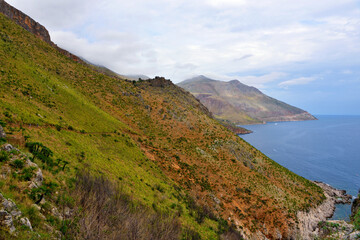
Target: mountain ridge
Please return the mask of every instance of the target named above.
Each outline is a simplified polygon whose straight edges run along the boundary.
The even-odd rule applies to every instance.
[[[228,120],[236,124],[257,124],[266,122],[281,121],[315,120],[316,118],[307,112],[299,108],[290,105],[266,95],[256,88],[251,86],[248,86],[235,79],[227,82],[212,79],[202,75],[189,79],[179,83],[177,85],[192,93],[219,119]]]

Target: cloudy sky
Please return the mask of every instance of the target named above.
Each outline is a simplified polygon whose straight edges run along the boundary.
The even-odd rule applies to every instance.
[[[92,0],[8,0],[9,3],[26,13],[48,28],[54,43],[96,64],[103,65],[121,74],[144,74],[152,77],[158,75],[171,79],[175,83],[200,74],[220,80],[237,79],[246,84],[257,87],[265,93],[269,95],[309,111],[314,114],[360,114],[360,0],[303,0],[299,1],[279,0],[151,0],[108,0],[104,1]]]

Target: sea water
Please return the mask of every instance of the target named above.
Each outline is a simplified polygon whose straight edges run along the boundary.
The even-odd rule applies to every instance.
[[[353,196],[357,196],[360,186],[360,116],[316,116],[319,120],[311,121],[289,122],[275,122],[262,125],[248,125],[243,127],[253,131],[253,133],[239,136],[245,140],[269,157],[299,175],[311,180],[321,181],[329,184],[339,189],[343,189]],[[337,205],[333,219],[340,219],[349,220],[351,205]]]

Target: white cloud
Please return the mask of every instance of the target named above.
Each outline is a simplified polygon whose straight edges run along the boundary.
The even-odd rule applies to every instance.
[[[256,76],[242,77],[243,82],[262,87],[282,77],[274,77],[274,73],[313,69],[317,66],[341,65],[346,69],[349,64],[360,66],[360,10],[357,0],[309,0],[297,1],[275,0],[271,1],[265,0],[252,1],[248,0],[205,0],[193,1],[171,0],[142,0],[122,1],[68,0],[60,1],[38,0],[7,0],[49,28],[53,40],[59,45],[95,63],[107,66],[117,72],[126,74],[139,73],[150,75],[162,75],[177,82],[194,75],[207,74],[218,76],[233,76],[235,72],[242,76],[257,72]],[[264,75],[259,77],[259,72]]]
[[[286,88],[290,86],[299,85],[305,85],[310,83],[311,82],[315,81],[317,79],[314,77],[301,77],[299,78],[293,79],[285,81],[282,82],[278,84],[281,87]]]

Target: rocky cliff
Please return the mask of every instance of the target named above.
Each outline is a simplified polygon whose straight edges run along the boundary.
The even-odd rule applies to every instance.
[[[32,33],[44,41],[52,44],[49,33],[46,28],[25,14],[17,9],[13,7],[4,1],[0,0],[0,12],[14,21],[28,31]]]
[[[323,189],[326,199],[324,202],[315,208],[312,208],[306,211],[298,211],[297,215],[299,223],[298,228],[298,236],[301,236],[301,239],[308,240],[314,239],[318,236],[322,234],[322,229],[319,225],[319,223],[323,222],[332,217],[334,213],[335,209],[335,204],[350,204],[351,202],[352,196],[347,194],[345,190],[340,190],[333,187],[325,183],[315,181],[314,183]]]
[[[3,0],[0,0],[0,12],[9,18],[28,31],[32,33],[39,38],[48,43],[57,49],[63,54],[68,57],[77,62],[84,63],[86,63],[85,62],[75,55],[59,47],[54,43],[51,40],[50,35],[47,29],[42,25],[21,11],[15,8]]]

